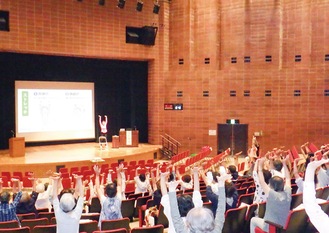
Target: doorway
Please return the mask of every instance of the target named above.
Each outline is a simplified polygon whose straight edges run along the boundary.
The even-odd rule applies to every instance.
[[[242,151],[242,154],[246,155],[247,154],[248,146],[248,124],[218,124],[218,130],[217,128],[218,135],[217,140],[218,150],[218,154],[224,151],[228,148],[231,148],[231,155],[233,155],[238,152]]]

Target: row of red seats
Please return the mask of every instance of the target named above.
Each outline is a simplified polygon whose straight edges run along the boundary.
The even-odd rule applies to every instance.
[[[185,151],[173,156],[171,159],[171,160],[173,164],[177,163],[181,161],[189,156],[190,156],[190,151],[188,150],[186,151]]]

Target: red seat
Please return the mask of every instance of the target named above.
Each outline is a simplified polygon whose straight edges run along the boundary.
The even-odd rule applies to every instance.
[[[3,187],[10,187],[9,178],[8,180],[7,176],[1,176],[0,178],[2,179],[3,185],[2,183]]]
[[[72,187],[72,182],[70,178],[63,178],[62,180],[62,184],[64,189],[68,189]]]
[[[14,171],[13,174],[13,176],[18,177],[19,177],[19,180],[22,180],[23,178],[23,173],[18,171]]]
[[[23,187],[26,188],[31,188],[33,185],[32,181],[28,178],[31,178],[28,176],[24,176],[22,180],[23,182]]]
[[[70,170],[70,174],[72,177],[72,175],[77,173],[75,172],[79,172],[80,171],[79,167],[71,167]]]
[[[61,173],[68,173],[68,168],[62,167],[59,169],[60,174]]]
[[[0,229],[0,232],[7,233],[30,233],[30,228],[28,227],[23,227],[19,228],[6,228]]]
[[[163,233],[164,231],[164,226],[162,225],[154,225],[156,226],[148,227],[142,227],[132,228],[130,232],[133,233]]]
[[[6,176],[9,181],[11,178],[11,173],[9,172],[1,172],[1,176]]]

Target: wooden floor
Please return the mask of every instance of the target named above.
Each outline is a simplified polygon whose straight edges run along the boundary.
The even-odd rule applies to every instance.
[[[33,171],[37,177],[44,177],[48,170],[56,171],[60,166],[70,167],[87,165],[91,165],[97,163],[109,163],[118,162],[118,160],[123,160],[128,162],[132,160],[153,159],[159,159],[161,145],[155,145],[140,143],[138,147],[130,147],[112,148],[112,144],[110,142],[107,149],[100,149],[99,144],[97,143],[79,143],[77,144],[70,144],[46,146],[26,147],[25,157],[10,157],[8,150],[0,150],[0,171],[23,171],[21,172],[29,171]]]

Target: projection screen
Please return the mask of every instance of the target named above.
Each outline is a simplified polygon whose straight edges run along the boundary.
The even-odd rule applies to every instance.
[[[25,137],[26,142],[60,141],[65,140],[91,139],[95,139],[95,124],[94,101],[94,83],[82,82],[59,82],[37,81],[15,81],[15,109],[16,137]]]

